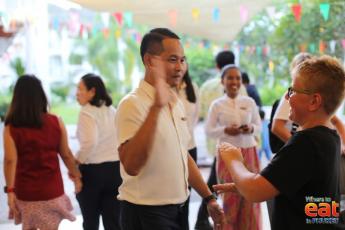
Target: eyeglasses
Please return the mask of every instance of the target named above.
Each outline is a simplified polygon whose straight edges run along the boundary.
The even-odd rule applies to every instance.
[[[289,98],[293,95],[291,94],[298,93],[305,94],[309,95],[314,93],[308,90],[298,89],[292,88],[294,87],[289,87],[288,90],[287,94],[287,98]]]

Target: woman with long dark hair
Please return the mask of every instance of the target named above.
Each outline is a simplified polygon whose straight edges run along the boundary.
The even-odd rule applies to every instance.
[[[118,188],[122,182],[120,175],[120,166],[117,148],[116,139],[115,115],[116,111],[112,104],[112,99],[108,94],[101,78],[94,74],[90,73],[83,76],[78,84],[77,97],[78,102],[82,107],[79,116],[77,128],[77,136],[80,146],[76,157],[80,164],[79,168],[82,174],[83,188],[81,192],[77,194],[77,199],[79,203],[83,217],[83,229],[99,229],[99,217],[102,216],[103,225],[105,230],[109,230],[120,229],[119,224],[119,202],[116,198],[118,192]]]
[[[15,217],[15,224],[23,223],[23,229],[57,229],[61,220],[65,218],[73,221],[75,218],[70,212],[72,208],[69,198],[65,195],[59,162],[58,155],[61,157],[69,172],[69,176],[74,181],[76,194],[81,190],[81,186],[80,173],[76,166],[75,161],[68,146],[67,136],[65,127],[62,121],[56,116],[48,112],[48,101],[41,84],[41,81],[33,75],[22,75],[15,84],[12,101],[9,110],[5,119],[4,142],[4,169],[6,185],[4,190],[7,194],[10,213],[10,218]]]

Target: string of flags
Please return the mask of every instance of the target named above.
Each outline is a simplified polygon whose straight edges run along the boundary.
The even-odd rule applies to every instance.
[[[59,31],[64,28],[68,30],[72,36],[79,36],[82,38],[95,35],[101,32],[106,40],[111,36],[118,38],[124,35],[131,36],[135,41],[140,42],[140,34],[134,30],[121,31],[125,24],[129,28],[133,28],[133,13],[128,11],[125,12],[115,12],[109,15],[110,14],[103,13],[101,17],[103,24],[99,24],[85,23],[81,22],[80,18],[77,12],[72,12],[70,15],[69,21],[66,22],[56,16],[50,20],[50,27],[55,30]],[[316,43],[306,44],[302,44],[299,46],[301,51],[317,52],[317,48],[321,54],[328,49],[333,53],[338,42],[345,50],[345,39],[338,41],[320,41]],[[290,4],[291,11],[296,23],[300,23],[303,18],[303,7],[301,3]],[[330,14],[331,4],[327,3],[320,3],[319,6],[320,17],[325,21],[329,20]],[[177,9],[172,9],[167,12],[170,25],[174,27],[178,24],[179,12]],[[0,18],[4,26],[13,29],[13,25],[15,25],[9,16],[6,12],[0,11]],[[238,6],[241,20],[244,24],[249,18],[249,11],[247,6],[243,5]],[[217,23],[221,20],[222,12],[220,8],[215,7],[211,10],[213,23]],[[198,22],[203,13],[206,13],[199,8],[192,8],[190,13],[194,22]],[[267,14],[270,18],[274,18],[276,14],[276,9],[274,6],[270,6],[265,9]],[[109,28],[109,22],[111,15],[119,28],[113,33]],[[259,46],[255,48],[255,52],[259,55],[266,55],[267,52],[264,46],[259,48]],[[245,52],[252,52],[253,48],[245,48]]]

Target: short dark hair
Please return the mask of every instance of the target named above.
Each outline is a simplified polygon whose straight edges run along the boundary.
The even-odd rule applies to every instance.
[[[40,80],[36,76],[32,75],[21,75],[17,81],[14,88],[13,97],[7,114],[5,120],[5,125],[10,125],[14,127],[41,128],[43,124],[42,115],[48,111],[48,101]]]
[[[251,83],[250,82],[250,80],[248,74],[246,72],[242,72],[241,76],[242,74],[242,83],[247,84]]]
[[[104,103],[107,107],[108,106],[112,105],[112,100],[108,93],[107,94],[106,88],[100,76],[96,75],[92,73],[87,73],[89,74],[84,75],[81,79],[85,85],[88,90],[91,90],[93,87],[95,90],[95,94],[94,96],[89,103],[94,106],[99,107],[103,105]]]
[[[144,55],[147,53],[154,55],[158,55],[162,52],[163,52],[164,48],[162,44],[162,41],[166,38],[180,39],[175,33],[170,30],[166,28],[154,28],[156,29],[152,29],[149,33],[145,34],[142,40],[140,48],[140,53],[142,61],[144,61]]]
[[[161,35],[165,37],[176,39],[180,40],[180,37],[172,31],[167,28],[155,28],[150,31],[150,33],[156,33]]]
[[[230,64],[234,64],[235,62],[235,56],[233,52],[228,50],[224,50],[226,51],[222,51],[217,54],[215,59],[217,67],[220,69],[221,69],[226,65]]]

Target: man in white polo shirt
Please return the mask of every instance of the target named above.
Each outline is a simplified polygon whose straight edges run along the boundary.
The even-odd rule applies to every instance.
[[[188,153],[188,143],[190,138],[183,104],[174,94],[171,88],[176,86],[181,80],[186,70],[186,60],[183,48],[177,35],[165,28],[158,28],[152,30],[143,37],[140,49],[142,60],[145,66],[145,75],[138,88],[123,98],[118,107],[116,122],[117,127],[120,159],[121,163],[121,174],[123,182],[119,189],[118,199],[121,200],[121,225],[123,230],[150,230],[155,229],[159,230],[188,229],[188,222],[183,214],[182,207],[189,194],[188,185],[192,186],[202,197],[208,199],[208,210],[215,223],[216,229],[221,229],[224,217],[223,211],[217,203],[214,196],[205,183],[194,161]]]

